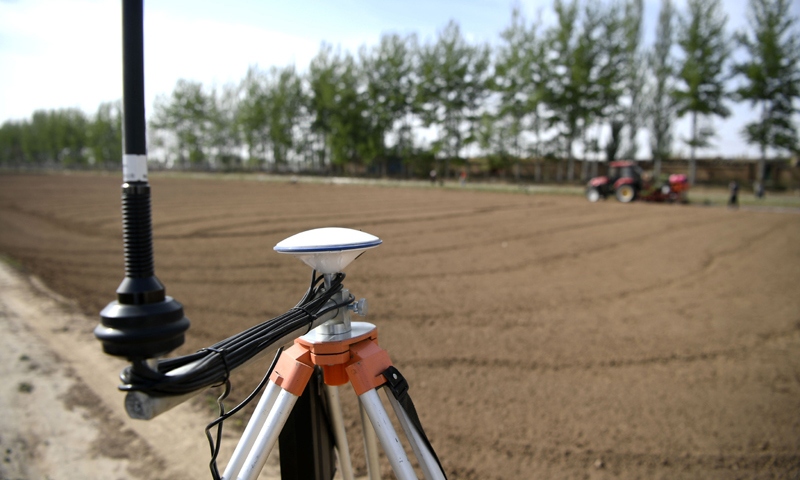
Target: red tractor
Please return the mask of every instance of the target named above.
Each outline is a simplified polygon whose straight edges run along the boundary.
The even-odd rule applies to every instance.
[[[652,182],[636,163],[631,161],[616,161],[609,164],[608,175],[593,178],[587,183],[586,196],[590,202],[595,202],[613,195],[622,203],[628,203],[638,198],[647,201],[667,201],[671,202],[678,201],[685,201],[685,193],[688,189],[688,183],[685,175],[672,175],[660,182]]]

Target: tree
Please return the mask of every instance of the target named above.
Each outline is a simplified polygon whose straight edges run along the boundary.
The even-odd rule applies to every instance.
[[[331,153],[331,162],[340,167],[348,163],[355,164],[368,164],[379,154],[383,140],[383,132],[374,121],[370,114],[362,71],[352,55],[348,51],[343,55],[336,55],[333,59],[334,108],[330,117],[330,134],[328,141]]]
[[[370,111],[365,77],[363,71],[350,53],[338,51],[334,53],[329,45],[323,44],[319,53],[312,61],[309,71],[310,92],[308,102],[310,112],[312,119],[311,128],[321,139],[321,158],[323,165],[329,153],[330,163],[341,168],[347,163],[362,164],[369,163],[379,154],[383,140],[383,135]]]
[[[154,113],[151,119],[150,124],[156,144],[165,146],[170,154],[174,156],[180,165],[194,168],[207,166],[210,155],[210,142],[214,121],[213,98],[204,91],[202,83],[188,80],[179,79],[169,97],[161,96],[157,97],[154,107]]]
[[[695,149],[709,146],[708,140],[714,133],[711,127],[698,130],[698,116],[710,117],[717,116],[725,118],[730,115],[730,110],[722,103],[726,97],[725,86],[726,75],[725,65],[730,52],[729,41],[725,28],[727,17],[722,11],[719,0],[688,0],[688,14],[680,17],[677,42],[683,52],[683,57],[678,74],[679,85],[673,90],[673,96],[678,105],[677,114],[680,118],[687,114],[691,114],[691,137],[687,142],[691,149],[689,179],[690,184],[694,184],[696,177],[696,162]]]
[[[563,137],[564,155],[570,166],[573,161],[573,145],[579,133],[578,126],[582,113],[580,109],[580,91],[583,80],[580,76],[581,68],[576,63],[576,56],[579,34],[578,17],[579,13],[577,0],[566,4],[559,0],[555,0],[554,7],[558,22],[547,31],[547,39],[549,50],[549,64],[548,69],[551,73],[546,84],[545,102],[552,113],[548,119],[549,127],[558,127]],[[563,177],[563,156],[557,168],[557,180],[561,181]]]
[[[334,59],[331,44],[322,43],[319,53],[311,60],[307,76],[309,87],[309,94],[307,98],[307,107],[312,118],[310,130],[319,137],[318,148],[319,148],[318,165],[321,169],[327,164],[328,138],[332,129],[332,120],[336,107],[336,85]]]
[[[23,163],[27,160],[23,148],[23,132],[27,127],[26,122],[9,120],[3,123],[0,127],[0,163],[13,165]]]
[[[621,91],[617,84],[617,78],[622,70],[619,65],[619,46],[614,40],[614,34],[617,30],[616,16],[614,7],[604,12],[599,4],[587,3],[585,7],[581,31],[575,52],[574,73],[573,77],[577,86],[581,141],[583,149],[581,179],[585,181],[588,174],[587,152],[597,143],[597,139],[589,139],[589,128],[604,117],[607,110],[616,108]],[[569,181],[574,178],[574,166],[571,162],[568,166],[567,176]]]
[[[619,98],[620,44],[617,38],[619,29],[615,7],[605,12],[597,4],[587,3],[582,16],[577,0],[567,4],[556,0],[554,7],[557,17],[557,23],[547,31],[550,64],[548,69],[550,73],[546,86],[545,102],[552,113],[548,120],[550,127],[560,127],[567,161],[567,180],[572,181],[574,177],[574,164],[573,147],[576,140],[582,140],[584,148],[584,165],[581,175],[586,176],[587,168],[585,153],[590,143],[588,136],[590,126],[614,110]],[[557,171],[557,178],[561,181],[563,173],[563,159]]]
[[[267,89],[267,101],[266,112],[269,125],[269,136],[272,147],[274,167],[288,162],[290,153],[295,147],[295,128],[298,124],[302,111],[304,100],[301,79],[297,74],[293,65],[280,69],[272,67],[269,72],[269,81]]]
[[[485,45],[472,46],[468,44],[461,34],[460,26],[452,19],[445,28],[439,32],[437,41],[422,48],[419,70],[419,81],[416,99],[417,108],[425,126],[437,125],[439,138],[434,144],[434,153],[444,153],[445,167],[444,178],[450,177],[450,159],[459,157],[463,146],[477,140],[477,133],[481,120],[479,109],[488,92],[486,84],[489,71],[491,50]]]
[[[520,160],[526,150],[524,143],[524,134],[529,130],[528,119],[531,118],[530,127],[534,130],[538,144],[540,131],[539,104],[543,96],[543,87],[546,74],[544,70],[545,63],[544,43],[537,38],[538,22],[528,27],[519,7],[513,7],[511,23],[500,35],[504,42],[498,49],[494,65],[494,74],[490,80],[489,87],[499,94],[500,107],[495,120],[505,124],[487,129],[490,118],[483,118],[482,145],[489,145],[487,132],[502,132],[502,138],[510,140],[511,145],[499,144],[503,156],[511,150],[515,159],[514,172],[515,180],[520,181]]]
[[[239,85],[228,83],[222,86],[219,90],[215,89],[211,92],[210,98],[211,108],[211,120],[209,144],[216,165],[223,168],[238,168],[241,164],[241,154],[242,142],[240,130],[237,118],[240,101]]]
[[[674,72],[674,64],[671,52],[674,37],[673,28],[674,9],[671,0],[662,0],[659,22],[657,27],[655,43],[649,57],[649,68],[654,79],[654,84],[650,94],[648,112],[652,153],[654,164],[654,176],[658,177],[660,173],[662,160],[670,155],[672,138],[672,124],[675,114],[675,104],[669,93],[671,91]]]
[[[363,73],[366,79],[366,95],[367,107],[380,141],[378,152],[382,159],[382,174],[387,174],[389,150],[387,148],[387,135],[394,137],[394,156],[399,157],[404,153],[409,153],[413,146],[411,126],[411,116],[414,105],[414,96],[417,85],[415,74],[415,55],[418,47],[415,34],[404,37],[397,34],[385,34],[381,36],[379,45],[370,49],[362,47],[359,53]]]
[[[119,166],[122,161],[122,105],[120,100],[113,102],[105,102],[100,104],[94,117],[89,123],[87,135],[89,148],[96,165],[112,165]]]
[[[269,100],[266,73],[257,66],[250,66],[239,84],[239,101],[235,116],[235,121],[237,128],[241,135],[247,150],[247,162],[251,168],[260,166],[266,159],[270,141],[268,107]]]
[[[795,99],[800,98],[800,37],[794,27],[796,23],[790,12],[790,2],[783,0],[751,0],[749,4],[748,26],[750,31],[736,34],[737,43],[744,48],[749,58],[745,61],[734,65],[734,72],[745,79],[745,84],[736,91],[737,98],[748,101],[754,106],[759,106],[761,111],[760,119],[745,126],[743,133],[747,141],[760,147],[761,154],[757,177],[760,182],[764,180],[767,148],[792,152],[798,149],[797,131],[792,117],[798,111],[794,106]]]
[[[507,132],[513,143],[511,150],[516,158],[514,172],[515,180],[520,181],[520,167],[519,162],[524,148],[522,138],[525,128],[524,122],[529,113],[530,80],[529,65],[530,58],[526,53],[529,44],[534,38],[529,34],[525,19],[517,5],[512,10],[511,24],[500,35],[504,42],[497,51],[494,66],[495,73],[489,82],[489,88],[499,94],[500,107],[495,120],[486,116],[482,121],[481,146],[485,148],[491,144],[495,129],[493,123],[508,121],[508,127],[501,130]],[[506,145],[500,143],[501,154],[505,154],[508,150]],[[503,134],[500,138],[507,137]]]
[[[610,133],[603,148],[607,162],[614,161],[623,146],[623,130],[626,125],[630,125],[631,106],[623,105],[622,98],[630,89],[630,81],[631,75],[629,63],[631,58],[629,18],[630,10],[621,8],[619,4],[611,4],[603,17],[602,30],[597,41],[601,44],[598,50],[598,69],[591,81],[598,93],[595,96],[598,119],[608,123]],[[600,150],[599,138],[595,140],[597,152]],[[597,174],[596,167],[593,175]]]
[[[636,136],[641,126],[643,113],[643,97],[642,92],[645,82],[644,59],[640,47],[642,43],[642,21],[644,8],[642,0],[627,0],[625,4],[624,17],[625,46],[624,48],[626,60],[625,65],[625,92],[629,103],[626,108],[627,140],[627,146],[623,156],[634,161],[638,150]]]

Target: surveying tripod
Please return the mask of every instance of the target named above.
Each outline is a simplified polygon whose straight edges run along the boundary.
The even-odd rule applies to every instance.
[[[351,383],[359,401],[369,475],[371,480],[380,479],[376,437],[382,446],[396,477],[401,480],[418,479],[377,392],[379,387],[386,387],[388,398],[426,479],[445,479],[440,463],[423,430],[407,391],[408,385],[400,373],[392,364],[387,351],[379,347],[376,326],[365,322],[350,322],[350,310],[364,316],[367,312],[367,302],[363,299],[345,309],[339,309],[336,316],[295,341],[293,346],[282,353],[271,375],[270,380],[223,474],[222,479],[252,480],[256,478],[263,467],[292,409],[308,383],[316,367],[321,367],[325,384],[324,389],[342,473],[345,480],[353,479],[352,468],[338,391],[339,386]],[[274,249],[280,253],[292,254],[324,274],[327,286],[334,274],[366,250],[381,244],[377,237],[357,231],[338,228],[322,228],[301,233],[279,243]],[[338,300],[350,298],[349,290],[343,289]]]

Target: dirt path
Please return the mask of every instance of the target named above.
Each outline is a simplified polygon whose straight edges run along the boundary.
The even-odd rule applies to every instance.
[[[0,417],[0,445],[4,458],[0,465],[0,479],[16,480],[55,479],[61,480],[112,479],[174,480],[208,478],[208,446],[201,430],[211,417],[211,412],[184,405],[153,421],[145,422],[130,420],[122,410],[122,394],[116,390],[116,376],[125,364],[101,353],[91,334],[91,319],[79,312],[74,303],[56,294],[34,279],[25,277],[0,260],[0,376],[3,380],[0,398],[3,413]],[[276,479],[276,461],[271,461],[261,479]],[[233,439],[228,435],[225,445],[229,456]],[[227,460],[223,455],[221,466]]]

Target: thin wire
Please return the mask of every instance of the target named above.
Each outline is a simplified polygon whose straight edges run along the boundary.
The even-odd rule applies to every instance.
[[[230,411],[225,413],[223,400],[230,394],[230,381],[225,381],[225,389],[222,394],[218,399],[219,412],[219,417],[207,425],[205,429],[205,433],[208,440],[211,451],[211,458],[209,466],[212,476],[214,480],[221,480],[216,460],[218,456],[220,448],[222,435],[223,422],[230,417],[238,412],[253,400],[264,387],[268,381],[277,363],[280,356],[283,351],[283,347],[280,347],[275,356],[269,368],[259,384],[248,396],[248,397]],[[218,425],[216,446],[209,430]]]

